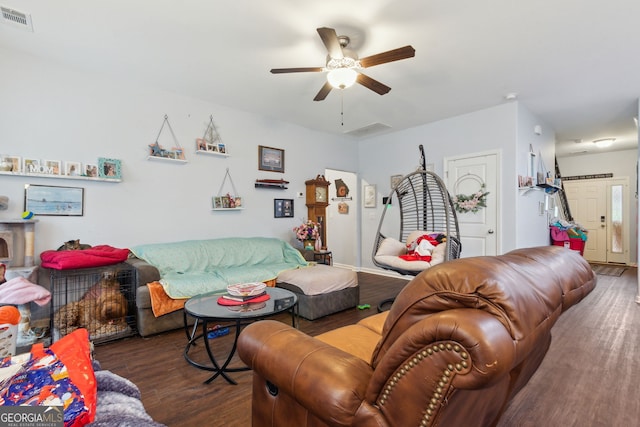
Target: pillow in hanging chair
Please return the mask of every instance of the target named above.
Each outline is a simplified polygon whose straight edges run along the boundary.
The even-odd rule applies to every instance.
[[[393,238],[387,237],[381,243],[377,251],[376,252],[376,256],[398,256],[407,253],[407,248],[405,244]]]
[[[414,260],[408,261],[399,256],[407,253],[407,248],[416,240],[423,235],[434,234],[428,231],[417,230],[409,234],[407,238],[407,244],[400,242],[395,239],[387,237],[381,243],[375,255],[375,261],[380,264],[387,266],[392,269],[416,272],[424,270],[432,266],[443,262],[445,257],[446,244],[442,243],[438,244],[431,252],[431,261]]]

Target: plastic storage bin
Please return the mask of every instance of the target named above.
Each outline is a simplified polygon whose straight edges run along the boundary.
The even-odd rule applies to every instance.
[[[569,240],[563,241],[559,241],[553,240],[553,245],[560,246],[564,246],[564,247],[572,250],[577,251],[582,255],[584,255],[584,248],[586,242],[579,238],[570,238]]]

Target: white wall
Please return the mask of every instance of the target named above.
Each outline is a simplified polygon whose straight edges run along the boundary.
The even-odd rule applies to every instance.
[[[304,181],[324,172],[326,167],[348,171],[357,161],[357,146],[349,139],[324,134],[191,98],[82,72],[8,50],[0,50],[3,61],[0,88],[0,154],[43,159],[96,163],[98,156],[122,159],[122,183],[111,183],[11,176],[0,176],[0,194],[10,197],[9,209],[0,213],[0,219],[18,219],[23,209],[24,185],[28,183],[85,188],[85,211],[83,217],[40,216],[36,228],[36,253],[56,248],[64,241],[78,238],[85,243],[128,247],[143,243],[226,236],[273,236],[294,242],[292,229],[306,213],[305,203],[295,205],[295,218],[275,219],[273,213],[273,198],[295,198],[296,193],[305,191]],[[148,146],[156,141],[165,113],[187,157],[187,165],[147,160]],[[211,212],[211,197],[218,193],[227,167],[245,206],[243,211]],[[202,136],[211,114],[231,157],[225,158],[195,155],[195,139]],[[258,144],[285,149],[285,174],[262,172],[257,169]],[[290,181],[289,190],[255,189],[254,183],[257,178],[283,178]]]
[[[630,236],[630,260],[635,263],[638,258],[637,244],[638,230],[638,202],[635,196],[638,180],[636,170],[638,159],[638,149],[634,150],[628,150],[594,154],[586,154],[567,157],[559,157],[558,160],[561,175],[566,177],[593,174],[612,173],[614,177],[629,177],[629,191],[630,199],[628,217],[632,220],[629,228]]]
[[[542,158],[542,163],[537,166],[549,172],[551,177],[555,177],[555,134],[549,126],[531,113],[523,104],[519,102],[518,109],[516,153],[516,161],[511,163],[516,169],[509,168],[509,162],[505,162],[507,167],[516,173],[509,178],[505,177],[505,183],[517,183],[517,175],[526,176],[528,169],[527,162],[530,149],[536,154],[536,163]],[[504,192],[508,194],[516,194],[515,215],[510,216],[517,224],[515,228],[515,239],[513,247],[505,247],[505,252],[515,248],[550,245],[547,213],[540,213],[539,204],[544,203],[545,192],[539,189],[526,191],[520,190],[509,190]],[[535,133],[539,125],[540,134]]]

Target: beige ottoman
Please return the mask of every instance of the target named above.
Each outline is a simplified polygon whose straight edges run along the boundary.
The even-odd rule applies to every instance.
[[[276,286],[292,291],[298,296],[298,302],[299,314],[306,319],[311,320],[347,309],[355,307],[359,304],[359,289],[357,277],[357,273],[351,270],[320,264],[298,269],[287,270],[279,274],[276,281]]]

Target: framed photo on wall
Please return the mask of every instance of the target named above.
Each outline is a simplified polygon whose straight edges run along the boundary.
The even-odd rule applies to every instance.
[[[284,159],[284,150],[282,149],[275,148],[263,146],[258,146],[258,170],[277,172],[284,173]]]
[[[363,196],[364,198],[363,203],[365,208],[375,208],[376,206],[376,186],[374,185],[365,185],[364,188],[364,192]]]
[[[84,202],[84,188],[37,185],[32,185],[26,184],[25,188],[24,211],[31,211],[35,215],[62,216],[83,216]]]
[[[294,199],[274,199],[274,218],[290,218],[294,216]]]
[[[402,181],[403,175],[397,174],[396,175],[392,175],[390,178],[390,183],[391,189],[393,189]]]

